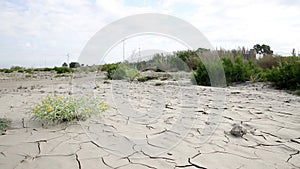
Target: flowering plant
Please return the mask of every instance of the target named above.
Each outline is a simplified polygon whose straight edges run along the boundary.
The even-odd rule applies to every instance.
[[[41,119],[54,122],[63,122],[77,120],[85,120],[93,114],[96,114],[105,111],[108,107],[106,103],[100,101],[100,99],[91,97],[89,98],[82,97],[75,99],[77,98],[69,97],[57,97],[48,95],[47,98],[41,100],[41,102],[36,104],[36,105],[32,110],[35,119]]]

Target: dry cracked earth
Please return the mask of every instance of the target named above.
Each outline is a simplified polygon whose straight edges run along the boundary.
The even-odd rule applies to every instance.
[[[77,76],[72,81],[70,77],[55,78],[50,75],[30,79],[18,74],[10,77],[2,74],[0,82],[0,116],[13,120],[12,128],[2,133],[0,137],[0,169],[38,169],[42,168],[65,169],[81,169],[106,168],[121,169],[130,168],[145,169],[178,169],[182,168],[189,169],[195,168],[210,169],[251,169],[255,168],[272,169],[276,168],[281,169],[300,168],[300,97],[288,94],[283,91],[275,90],[261,83],[239,85],[234,87],[220,88],[203,87],[190,84],[188,79],[183,79],[176,81],[164,81],[163,85],[157,86],[155,81],[150,81],[143,83],[120,81],[112,81],[104,84],[103,75]],[[71,94],[79,98],[89,93],[99,96],[108,104],[108,110],[85,121],[56,125],[48,125],[40,121],[31,119],[30,109],[42,98],[54,93],[63,96]],[[235,137],[229,132],[236,123],[248,132],[241,137]]]

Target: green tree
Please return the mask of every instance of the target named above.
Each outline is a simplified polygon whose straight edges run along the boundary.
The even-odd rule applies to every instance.
[[[273,52],[270,47],[270,46],[264,44],[262,45],[257,44],[255,45],[254,45],[253,49],[257,52],[255,53],[266,55],[264,54],[271,55],[273,54]]]
[[[80,64],[77,62],[71,62],[69,66],[71,67],[69,68],[75,68],[80,67]]]

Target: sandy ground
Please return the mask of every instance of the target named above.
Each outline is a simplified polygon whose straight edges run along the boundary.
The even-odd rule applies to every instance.
[[[43,74],[31,79],[22,74],[0,74],[0,117],[12,119],[12,128],[0,135],[0,169],[35,169],[44,168],[71,169],[116,168],[120,169],[131,168],[182,168],[235,169],[252,168],[275,169],[300,168],[300,97],[288,94],[283,91],[274,90],[261,83],[254,84],[250,83],[226,88],[215,88],[191,85],[188,79],[177,79],[177,81],[164,81],[164,85],[155,86],[156,81],[150,81],[143,83],[120,81],[112,81],[108,84],[104,82],[103,75],[86,74],[76,75],[73,79],[69,77],[55,77],[51,74]],[[40,121],[32,120],[30,111],[34,104],[49,94],[56,94],[62,96],[70,95],[78,97],[95,95],[103,98],[109,106],[108,110],[83,122],[63,124],[53,126],[44,124]],[[241,137],[235,137],[229,133],[235,123],[247,130],[246,134]]]

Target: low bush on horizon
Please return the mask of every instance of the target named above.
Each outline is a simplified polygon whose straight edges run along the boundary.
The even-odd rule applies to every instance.
[[[65,67],[61,67],[47,68],[49,67],[43,68],[25,68],[18,66],[14,66],[9,69],[1,69],[1,72],[8,73],[16,72],[23,73],[33,74],[35,72],[49,72],[53,71],[57,73],[58,74],[67,73],[71,73],[75,71],[71,68]]]
[[[71,73],[75,71],[71,68],[67,67],[54,67],[53,70],[57,72],[57,74],[67,73]]]
[[[45,120],[51,122],[56,122],[60,123],[63,122],[67,122],[77,120],[77,121],[81,120],[85,120],[91,116],[92,115],[98,114],[106,110],[107,110],[107,104],[103,102],[98,98],[82,97],[78,98],[68,97],[60,97],[52,96],[48,95],[47,98],[41,100],[41,102],[36,104],[36,105],[32,110],[33,115],[34,115],[33,119],[40,119]]]

